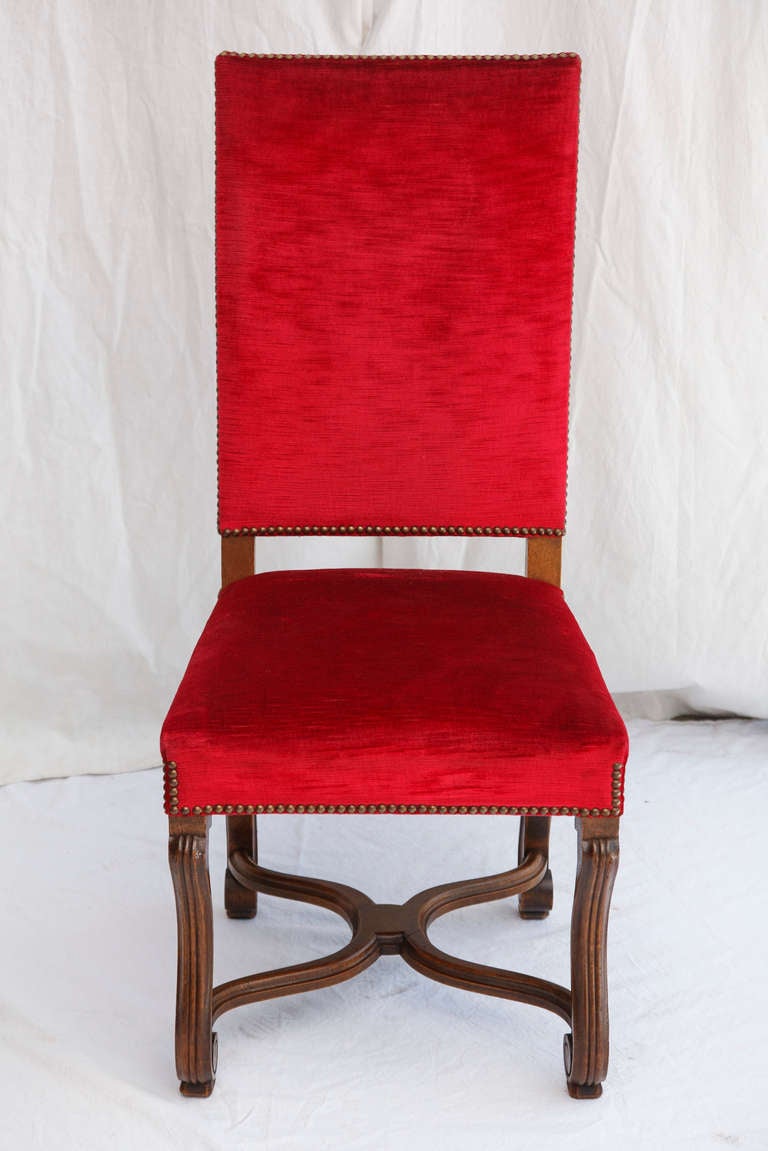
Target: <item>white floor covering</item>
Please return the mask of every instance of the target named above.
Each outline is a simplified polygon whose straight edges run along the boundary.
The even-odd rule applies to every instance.
[[[206,1102],[179,1097],[171,1058],[175,928],[158,771],[11,785],[0,790],[0,865],[5,882],[0,977],[3,1042],[0,1051],[0,1147],[22,1151],[82,1149],[245,1148],[422,1149],[643,1149],[768,1148],[766,1021],[768,1010],[765,827],[768,787],[768,721],[633,722],[632,749],[620,868],[612,908],[609,948],[612,1025],[611,1068],[601,1101],[571,1101],[565,1091],[561,1058],[562,1022],[540,1010],[443,987],[412,972],[398,957],[385,957],[357,979],[333,988],[241,1009],[219,1020],[219,1074],[214,1095]],[[432,883],[511,867],[518,821],[501,817],[275,817],[261,819],[261,859],[269,867],[345,880],[383,901],[397,901]],[[433,926],[438,945],[470,957],[568,982],[568,921],[576,853],[572,820],[561,819],[553,826],[554,911],[545,923],[521,922],[508,901],[457,911]],[[222,909],[223,829],[216,820],[213,843],[217,980],[331,951],[349,934],[340,919],[320,909],[263,897],[255,922],[228,922]],[[472,944],[462,946],[462,930],[471,929]]]

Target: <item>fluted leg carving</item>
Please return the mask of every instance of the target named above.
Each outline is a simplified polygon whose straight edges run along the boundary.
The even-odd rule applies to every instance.
[[[597,1098],[602,1092],[601,1085],[607,1074],[609,1043],[606,952],[608,919],[611,896],[619,859],[618,817],[576,819],[578,838],[578,859],[571,932],[572,1034],[565,1036],[565,1063],[569,1093],[576,1098]]]
[[[211,896],[207,857],[209,817],[170,818],[169,859],[177,907],[178,943],[176,1018],[176,1063],[182,1095],[209,1096],[215,1084],[216,1039],[212,1032],[213,937]]]
[[[235,850],[244,852],[257,863],[257,828],[255,815],[232,815],[226,817],[227,833],[227,861]],[[225,906],[228,917],[236,919],[249,919],[255,917],[257,910],[257,891],[245,887],[238,881],[228,864],[225,876]]]
[[[524,816],[520,821],[518,848],[518,860],[520,864],[527,853],[533,851],[542,853],[548,859],[551,817],[533,816]],[[551,870],[547,869],[545,876],[537,886],[519,895],[518,906],[519,914],[524,919],[543,919],[547,917],[553,905],[553,883]]]

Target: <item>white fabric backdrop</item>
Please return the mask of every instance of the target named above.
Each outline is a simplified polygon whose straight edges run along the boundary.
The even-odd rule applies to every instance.
[[[3,55],[0,324],[3,519],[7,543],[0,575],[5,630],[0,687],[5,744],[0,779],[131,769],[158,762],[156,732],[216,589],[212,180],[213,56],[220,50],[356,53],[502,53],[577,50],[584,60],[578,225],[569,515],[564,578],[567,595],[601,661],[609,685],[633,713],[711,709],[768,717],[766,496],[768,484],[765,366],[768,266],[764,241],[768,165],[768,5],[757,0],[617,0],[610,4],[564,0],[220,0],[117,0],[7,0],[0,10],[0,50]],[[516,569],[514,543],[378,542],[274,542],[260,548],[260,566],[412,564]]]

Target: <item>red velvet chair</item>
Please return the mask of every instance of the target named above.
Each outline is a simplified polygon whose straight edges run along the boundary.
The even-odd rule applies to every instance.
[[[222,590],[166,718],[162,738],[171,863],[178,911],[177,1067],[184,1095],[210,1094],[216,1059],[214,1019],[238,1005],[347,980],[384,954],[398,952],[414,969],[450,985],[540,1005],[566,1020],[566,1081],[574,1097],[599,1096],[609,1056],[605,953],[608,908],[616,866],[627,738],[590,649],[559,590],[561,541],[564,535],[571,309],[580,63],[578,57],[291,57],[224,54],[217,59],[217,282],[219,529],[222,539]],[[517,869],[419,893],[403,905],[378,905],[348,886],[271,872],[256,863],[256,815],[297,813],[493,813],[522,816]],[[576,816],[580,851],[572,916],[572,988],[450,957],[429,942],[429,921],[459,906],[517,894],[523,918],[543,918],[552,904],[547,842],[551,816]],[[347,918],[351,943],[330,957],[212,987],[212,920],[206,837],[213,813],[227,817],[226,909],[233,918],[255,916],[257,891],[320,904]],[[526,539],[528,577],[463,571],[330,570],[254,573],[254,537],[278,535],[464,536]]]

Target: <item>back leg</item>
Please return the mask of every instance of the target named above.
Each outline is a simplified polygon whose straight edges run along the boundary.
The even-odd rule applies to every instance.
[[[548,857],[551,818],[547,816],[525,816],[521,817],[518,848],[518,863],[521,863],[526,853],[532,851],[540,851]],[[553,883],[551,870],[548,868],[544,877],[536,887],[519,895],[519,914],[523,919],[537,920],[546,918],[553,905]]]
[[[234,850],[239,850],[246,852],[257,863],[257,831],[255,815],[230,815],[226,817],[227,833],[227,861]],[[240,919],[249,919],[255,917],[257,910],[257,893],[241,885],[227,866],[225,878],[225,909],[229,918]]]

